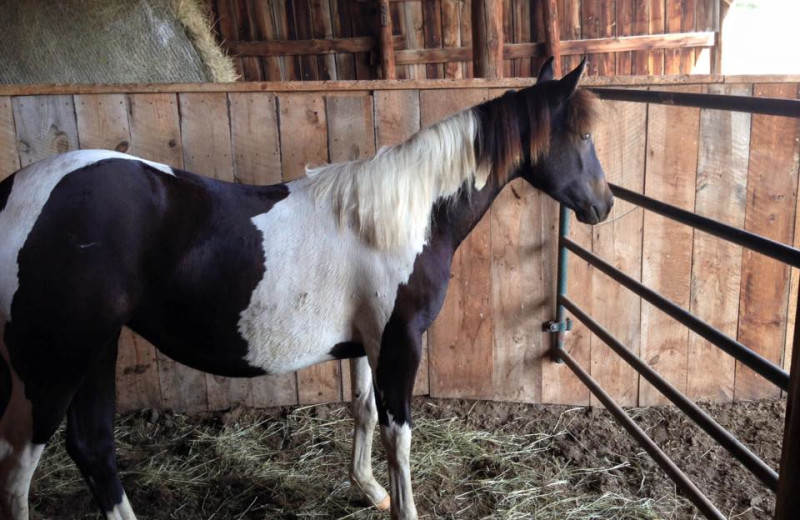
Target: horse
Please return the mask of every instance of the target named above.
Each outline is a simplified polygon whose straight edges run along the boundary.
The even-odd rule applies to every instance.
[[[352,414],[355,422],[350,479],[372,504],[399,519],[417,519],[409,466],[412,430],[411,395],[421,353],[421,337],[434,320],[445,298],[454,253],[507,183],[518,176],[570,208],[580,221],[593,224],[606,218],[614,202],[589,133],[598,103],[590,92],[577,87],[586,61],[561,79],[553,79],[552,57],[542,68],[534,85],[462,111],[367,159],[308,168],[306,177],[284,184],[257,186],[222,182],[118,152],[85,149],[49,157],[15,172],[0,185],[0,517],[23,520],[29,517],[28,492],[32,475],[45,445],[66,415],[66,447],[107,519],[133,520],[135,516],[117,473],[113,424],[115,409],[115,367],[120,329],[126,324],[172,359],[194,368],[222,376],[245,377],[293,371],[323,361],[349,358],[352,369]],[[375,480],[371,466],[372,436],[378,422],[389,466],[389,493]]]

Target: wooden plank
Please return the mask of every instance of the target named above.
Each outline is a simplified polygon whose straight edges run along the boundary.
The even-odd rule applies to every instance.
[[[120,337],[116,370],[116,393],[117,407],[119,411],[161,407],[161,394],[156,352],[155,348],[145,340],[125,327]],[[97,95],[77,95],[74,99],[80,147],[86,149],[108,149],[127,152],[130,147],[131,138],[128,117],[128,99],[122,94],[101,94]]]
[[[504,41],[502,29],[502,2],[493,2],[485,0],[472,0],[472,11],[473,55],[474,73],[475,77],[496,78],[503,76],[503,47]]]
[[[440,0],[422,0],[423,13],[424,19],[423,29],[425,48],[434,49],[442,47],[442,28],[441,7]],[[437,64],[430,64],[426,66],[427,78],[444,78],[444,66]]]
[[[544,18],[545,56],[554,56],[554,61],[553,65],[556,76],[560,76],[562,72],[560,40],[560,29],[558,23],[558,11],[556,0],[541,0],[543,10]]]
[[[324,96],[316,94],[283,94],[278,97],[281,141],[281,161],[284,182],[299,178],[305,175],[305,165],[310,164],[321,164],[328,161],[328,139]],[[330,361],[297,371],[299,404],[313,404],[327,402],[337,402],[341,400],[340,362]]]
[[[271,1],[271,6],[275,28],[275,36],[277,40],[286,40],[295,39],[293,18],[294,16],[292,1],[279,1]],[[301,69],[299,57],[281,57],[283,73],[282,79],[286,81],[301,80]]]
[[[130,140],[130,154],[173,166],[179,168],[183,168],[183,160],[177,99],[174,94],[133,94],[128,97]],[[158,370],[158,383],[161,395],[159,408],[178,410],[207,410],[207,400],[205,379],[203,374],[183,366],[156,351],[156,362]],[[146,368],[153,363],[148,354],[155,348],[137,335],[131,333],[123,332],[119,354],[133,354],[118,361],[126,366]]]
[[[305,40],[313,38],[310,0],[293,0],[290,4],[294,9],[294,23],[297,39]],[[302,71],[301,79],[305,81],[322,79],[318,66],[317,59],[313,56],[301,56],[300,59],[301,73]]]
[[[421,49],[425,47],[425,34],[422,29],[422,2],[406,2],[403,6],[403,18],[405,22],[406,49]],[[406,66],[406,77],[409,79],[424,79],[429,76],[423,65]],[[397,53],[395,53],[395,59],[397,59]]]
[[[375,108],[375,131],[377,147],[392,145],[402,142],[410,137],[420,129],[420,106],[419,91],[413,90],[406,91],[378,91],[374,92]]]
[[[461,26],[460,28],[462,45],[467,48],[473,49],[472,26],[472,0],[465,0],[462,2],[461,21]],[[474,66],[472,60],[471,60],[463,64],[464,70],[464,78],[474,78]]]
[[[649,15],[649,2],[641,0],[618,0],[617,23],[618,36],[624,37],[646,35],[648,31]],[[616,75],[647,74],[648,52],[640,51],[627,51],[618,53]]]
[[[235,20],[237,32],[237,40],[250,40],[256,38],[256,24],[252,4],[252,0],[234,0],[234,4],[233,8],[235,15]],[[261,60],[256,57],[243,57],[242,62],[243,76],[246,81],[260,81],[264,79]]]
[[[598,156],[609,181],[637,192],[644,191],[647,118],[646,105],[633,103],[604,103],[603,115],[593,133]],[[635,279],[641,280],[643,211],[632,204],[617,200],[608,221],[593,226],[592,248],[594,253]],[[638,355],[641,349],[641,299],[633,293],[599,271],[593,270],[591,287],[592,303],[592,316],[601,323],[633,352]],[[597,337],[591,336],[591,374],[621,406],[636,406],[638,402],[638,374]],[[596,398],[592,396],[592,405],[598,405]]]
[[[718,0],[695,0],[696,4],[695,11],[695,25],[694,30],[699,31],[715,31],[716,24],[714,20],[715,12],[719,7]],[[694,59],[692,65],[692,72],[696,73],[707,74],[711,73],[711,66],[715,59],[715,47],[702,49],[695,49],[694,54]],[[715,34],[718,41],[718,34]]]
[[[513,22],[512,5],[510,1],[502,2],[502,33],[505,37],[507,35],[506,39],[510,39],[513,35]],[[502,65],[502,77],[513,77],[512,61],[504,57]]]
[[[559,15],[560,31],[562,40],[580,40],[582,36],[581,17],[580,0],[559,0],[558,11]],[[568,56],[563,56],[562,61],[562,71],[566,71],[573,70],[578,64],[581,58]]]
[[[794,212],[796,207],[800,145],[798,141],[798,120],[753,114],[748,171],[745,229],[780,242],[791,243],[793,239]],[[742,277],[738,339],[769,360],[781,364],[785,337],[789,274],[788,266],[745,249],[742,261]],[[781,391],[737,361],[734,399],[739,400],[759,399],[778,397]],[[754,96],[797,99],[797,84],[767,85],[754,85]]]
[[[739,228],[744,227],[751,118],[750,114],[702,109],[700,114],[699,149],[695,205],[695,213],[714,219]],[[694,237],[690,312],[732,337],[736,337],[739,309],[739,299],[742,253],[742,247],[698,231]],[[688,393],[691,398],[727,402],[733,400],[735,365],[735,359],[694,333],[689,334]],[[710,85],[704,90],[708,93],[749,96],[753,91],[748,85]]]
[[[397,76],[395,66],[395,61],[393,43],[393,26],[391,12],[389,6],[388,0],[379,0],[380,48],[382,75],[383,79],[396,79]]]
[[[73,84],[51,85],[24,85],[0,84],[0,96],[121,93],[134,94],[149,93],[234,92],[320,92],[343,91],[467,89],[482,88],[524,88],[535,83],[535,78],[472,78],[459,80],[452,80],[366,81],[358,80],[354,81],[264,82],[142,84]],[[704,84],[717,83],[783,83],[800,81],[800,75],[732,76],[704,75],[651,76],[635,76],[601,77],[586,77],[581,82],[581,86],[631,86]]]
[[[182,145],[185,169],[216,179],[230,182],[234,181],[232,162],[231,137],[227,101],[227,96],[221,93],[192,93],[179,95],[181,120]],[[226,378],[205,373],[208,402],[208,410],[219,410],[246,403],[250,388],[249,380],[242,378]]]
[[[272,41],[276,39],[275,23],[273,18],[273,14],[270,3],[266,2],[254,2],[252,5],[256,38],[252,39]],[[282,79],[281,60],[279,57],[262,57],[262,64],[263,76],[266,81],[279,81]]]
[[[665,5],[665,0],[649,0],[648,34],[664,34],[666,30]],[[661,50],[649,51],[647,62],[647,73],[653,75],[660,75],[664,74],[664,51]]]
[[[443,48],[452,48],[461,47],[460,15],[462,4],[459,0],[441,0],[442,34]],[[444,78],[463,78],[463,67],[461,63],[451,62],[444,65]]]
[[[551,335],[542,330],[542,324],[552,318],[553,289],[555,285],[553,270],[545,269],[548,246],[554,244],[555,228],[543,211],[551,206],[545,204],[545,195],[521,179],[517,179],[503,190],[492,205],[490,218],[491,236],[491,305],[493,322],[494,366],[492,399],[519,402],[542,402],[542,363],[550,362],[546,355],[551,343]],[[490,97],[502,96],[506,89],[490,90]]]
[[[640,52],[650,49],[676,49],[688,47],[709,47],[714,45],[714,33],[681,33],[669,35],[649,36],[636,36],[613,38],[601,38],[573,41],[561,41],[561,54],[566,56],[599,53],[615,53],[635,50]],[[399,50],[395,54],[397,64],[446,63],[456,61],[468,61],[472,56],[472,49],[465,47],[452,48]],[[546,47],[541,43],[513,43],[503,45],[503,59],[526,58],[544,56]]]
[[[582,11],[583,33],[584,38],[590,38],[611,37],[615,36],[614,14],[616,7],[616,0],[583,0],[581,6]],[[609,76],[615,74],[615,55],[607,53],[596,53],[591,56],[587,68],[587,75]],[[566,51],[567,46],[562,45]]]
[[[645,195],[669,203],[690,211],[694,210],[699,129],[699,109],[695,108],[650,105],[648,109],[647,156]],[[684,308],[689,308],[690,300],[693,229],[650,212],[645,212],[642,272],[642,283]],[[641,358],[682,392],[686,391],[688,364],[688,329],[648,303],[642,302],[642,329]],[[642,378],[640,382],[639,405],[646,406],[668,403],[667,399]],[[698,86],[674,90],[699,92]]]
[[[106,149],[127,152],[130,147],[130,129],[128,119],[128,103],[124,94],[98,94],[94,95],[74,95],[74,101],[80,147],[84,149]]]
[[[239,40],[236,22],[236,14],[231,0],[220,0],[215,3],[218,14],[218,25],[222,42]],[[231,56],[238,75],[244,77],[242,58],[235,56]]]
[[[352,37],[351,10],[351,3],[344,0],[331,0],[330,4],[332,21],[333,37],[337,38]],[[336,62],[337,78],[341,80],[356,80],[355,61],[353,53],[338,53],[335,58]]]
[[[513,0],[510,7],[513,9],[512,22],[513,28],[508,39],[515,43],[522,43],[534,41],[531,36],[531,22],[532,18],[531,11],[531,2],[524,0]],[[512,60],[512,65],[511,76],[524,77],[531,77],[531,59],[522,58]]]
[[[376,19],[377,13],[377,5],[371,2],[367,4],[352,5],[351,20],[353,35],[365,35],[374,34],[372,21]],[[363,80],[377,79],[376,68],[371,65],[372,57],[370,53],[363,52],[354,54],[356,70],[356,79]]]
[[[328,40],[333,38],[333,25],[331,17],[330,0],[311,0],[311,11],[312,33],[315,38]],[[317,56],[318,68],[320,76],[319,79],[325,80],[338,79],[336,68],[336,57],[328,55]]]
[[[15,131],[11,98],[4,96],[0,98],[0,180],[5,178],[16,171],[20,168],[19,157],[16,146],[17,142]]]
[[[277,113],[277,104],[275,96],[269,93],[233,93],[228,96],[230,109],[233,168],[234,177],[238,182],[263,185],[273,184],[282,182]],[[297,381],[295,373],[256,377],[249,381],[249,391],[244,402],[250,407],[262,408],[297,404]]]
[[[131,135],[131,144],[129,153],[140,157],[159,162],[178,168],[183,168],[183,157],[177,99],[176,94],[132,94],[128,96],[129,116],[129,123]]]
[[[324,97],[320,94],[287,94],[278,95],[279,117],[281,141],[281,162],[284,182],[305,176],[305,165],[310,164],[318,165],[328,161],[327,146],[327,129],[325,116]]]
[[[373,100],[371,95],[367,94],[350,95],[346,94],[326,96],[326,117],[328,125],[328,149],[331,162],[343,162],[369,158],[375,154],[375,140],[373,118]],[[342,396],[344,401],[349,401],[351,397],[350,372],[350,361],[342,361],[340,365],[342,384]]]
[[[375,133],[376,147],[390,146],[405,141],[420,129],[420,104],[418,91],[383,91],[374,93]],[[430,393],[429,378],[429,360],[428,339],[427,333],[423,335],[423,348],[422,357],[415,382],[414,395],[426,395]]]
[[[695,27],[696,5],[696,0],[666,0],[667,22],[666,30],[671,33],[676,32],[693,31]],[[665,51],[665,74],[687,74],[693,71],[695,54],[693,49],[678,49]]]
[[[76,121],[72,95],[54,95],[52,96],[28,96],[16,97],[12,99],[12,108],[16,131],[19,160],[22,167],[51,155],[77,149],[78,145]]]
[[[439,316],[430,329],[428,335],[430,374],[430,394],[437,397],[491,398],[493,391],[493,321],[491,305],[491,211],[488,211],[456,252],[453,262],[451,278],[447,295]],[[449,115],[486,100],[488,96],[488,90],[476,89],[469,91],[462,91],[457,96],[455,91],[420,91],[421,123],[423,127],[431,125]]]

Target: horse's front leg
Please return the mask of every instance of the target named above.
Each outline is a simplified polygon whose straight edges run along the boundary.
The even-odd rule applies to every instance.
[[[371,460],[373,433],[378,420],[378,416],[374,393],[372,373],[366,357],[350,359],[352,396],[351,409],[355,424],[354,429],[352,459],[350,471],[350,481],[364,493],[369,501],[379,509],[384,510],[389,509],[390,501],[389,495],[385,490],[375,479],[373,475]]]
[[[391,519],[414,520],[418,518],[412,492],[410,468],[411,428],[411,401],[414,383],[421,356],[421,334],[412,332],[406,324],[399,323],[393,319],[389,322],[383,335],[376,371],[376,382],[379,419],[381,427],[381,438],[387,454],[390,481]]]

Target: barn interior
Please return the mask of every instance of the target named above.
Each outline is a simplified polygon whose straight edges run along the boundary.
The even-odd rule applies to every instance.
[[[581,86],[595,89],[603,102],[592,140],[618,201],[607,221],[591,226],[574,222],[564,231],[558,203],[519,179],[506,188],[456,254],[444,307],[426,336],[414,392],[416,422],[411,460],[421,518],[693,518],[790,519],[800,506],[800,468],[792,473],[787,440],[800,438],[800,419],[785,413],[800,384],[795,382],[800,244],[800,55],[800,35],[788,25],[800,12],[794,1],[732,0],[72,0],[61,3],[34,0],[4,4],[0,30],[0,179],[47,155],[84,147],[122,151],[230,182],[271,185],[305,176],[305,165],[365,159],[456,112],[533,83],[542,64],[553,55],[558,76],[589,60]],[[120,342],[117,367],[118,451],[127,494],[141,518],[387,518],[386,514],[352,498],[348,479],[350,363],[331,361],[288,374],[240,380],[209,375],[181,365],[126,328]],[[44,454],[31,491],[32,510],[42,518],[99,518],[76,468],[56,439]],[[614,421],[613,407],[581,378],[572,364],[579,366],[716,505],[703,506]],[[774,254],[726,239],[709,229],[678,222],[636,202],[626,190],[787,247]],[[578,250],[587,252],[702,321],[664,313],[664,305],[625,285]],[[733,456],[695,423],[703,413],[747,447]],[[716,345],[742,344],[767,364],[760,369]],[[703,410],[682,414],[690,407],[643,373],[649,369]],[[376,475],[387,480],[380,447],[375,454]],[[617,354],[610,336],[644,368]]]

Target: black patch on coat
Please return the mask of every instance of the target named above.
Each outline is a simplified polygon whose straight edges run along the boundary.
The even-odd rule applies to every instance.
[[[12,301],[10,319],[4,333],[12,365],[25,385],[26,397],[32,402],[34,419],[33,443],[46,442],[64,416],[69,401],[94,365],[98,353],[126,323],[173,359],[204,371],[227,376],[250,376],[264,373],[243,361],[248,347],[236,328],[240,312],[248,306],[251,293],[263,275],[264,263],[262,236],[249,219],[266,211],[289,194],[286,185],[261,187],[224,183],[177,170],[173,178],[138,161],[109,159],[84,167],[64,177],[54,189],[19,253],[19,288]]]
[[[7,408],[11,398],[12,386],[11,371],[4,357],[0,356],[0,418],[2,418],[4,413]]]
[[[362,357],[366,355],[363,345],[355,342],[343,342],[337,344],[330,350],[329,354],[336,359],[350,359]]]
[[[0,182],[0,212],[4,209],[7,203],[10,194],[12,190],[14,179],[13,175]]]

